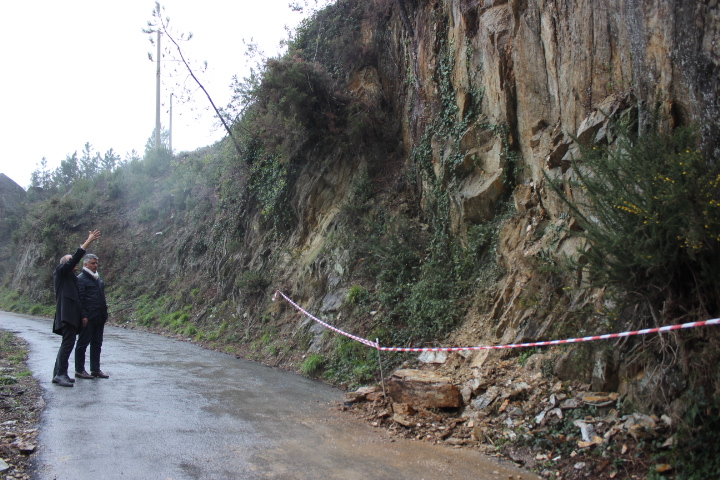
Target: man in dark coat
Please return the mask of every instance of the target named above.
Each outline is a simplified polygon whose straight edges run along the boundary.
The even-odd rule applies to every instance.
[[[82,310],[79,295],[77,279],[74,272],[90,244],[101,237],[99,230],[92,231],[83,245],[72,255],[66,255],[61,258],[60,263],[53,272],[53,280],[56,299],[56,309],[52,332],[62,336],[62,341],[58,353],[55,364],[52,382],[65,387],[72,387],[74,381],[68,377],[68,369],[69,357],[74,345],[76,336],[79,329],[88,320],[82,317]]]
[[[108,311],[104,289],[104,283],[97,272],[98,264],[98,257],[93,254],[87,254],[83,261],[83,270],[77,278],[83,318],[87,318],[87,324],[80,330],[75,348],[75,378],[91,379],[96,378],[110,378],[107,374],[103,373],[100,368],[100,356],[103,338],[104,326],[108,316]],[[85,355],[88,344],[90,347],[90,374],[85,369]]]

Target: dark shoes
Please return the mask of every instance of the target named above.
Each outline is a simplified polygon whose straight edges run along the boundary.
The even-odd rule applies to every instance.
[[[70,378],[66,375],[57,375],[52,379],[52,383],[58,384],[59,386],[68,387],[73,387],[73,383],[72,383]]]
[[[75,378],[87,379],[102,378],[109,378],[109,375],[104,374],[102,371],[97,371],[89,373],[84,370],[81,372],[75,372]],[[52,383],[57,384],[64,387],[73,387],[74,385],[75,379],[69,378],[67,374],[63,375],[57,375],[52,378]]]

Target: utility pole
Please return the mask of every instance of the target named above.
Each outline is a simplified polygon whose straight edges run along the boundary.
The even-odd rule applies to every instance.
[[[156,110],[155,133],[155,146],[158,150],[161,146],[161,134],[160,111],[160,107],[161,103],[160,98],[161,72],[161,48],[160,43],[161,33],[158,29],[157,36],[157,65],[156,88]]]
[[[172,146],[172,109],[173,103],[172,101],[173,97],[173,93],[171,93],[170,96],[170,100],[169,121],[169,149],[171,156],[173,151]]]

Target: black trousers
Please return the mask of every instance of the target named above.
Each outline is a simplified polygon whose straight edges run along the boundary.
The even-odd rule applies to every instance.
[[[62,375],[67,375],[68,371],[69,357],[74,346],[77,333],[77,328],[74,326],[63,322],[62,339],[61,344],[57,356],[54,368],[53,376]]]
[[[90,345],[90,372],[96,372],[100,371],[100,358],[104,329],[104,323],[89,323],[81,329],[75,347],[75,372],[83,372],[85,369],[85,359],[87,346]]]

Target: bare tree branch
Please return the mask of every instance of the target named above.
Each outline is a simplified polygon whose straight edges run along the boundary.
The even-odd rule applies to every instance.
[[[153,26],[152,22],[148,22],[148,28],[142,31],[149,34],[159,30],[161,34],[167,36],[175,47],[181,61],[191,77],[198,86],[203,92],[229,136],[238,154],[242,157],[243,151],[239,143],[228,124],[205,87],[200,81],[192,67],[186,59],[178,42],[174,39],[169,30],[169,17],[163,18],[161,12],[160,2],[156,2],[155,8],[152,15],[159,20],[159,24]],[[193,37],[190,33],[186,39],[181,34],[181,39],[188,40]],[[152,59],[151,54],[147,55]],[[153,42],[152,36],[150,39]]]

